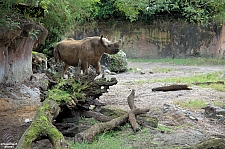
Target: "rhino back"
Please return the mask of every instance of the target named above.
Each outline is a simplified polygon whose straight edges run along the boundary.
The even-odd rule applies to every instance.
[[[78,56],[79,51],[80,53],[81,47],[80,41],[72,40],[65,40],[63,41],[57,45],[58,47],[59,53],[62,61],[68,64],[69,65],[73,66],[77,66],[78,64],[79,59]]]

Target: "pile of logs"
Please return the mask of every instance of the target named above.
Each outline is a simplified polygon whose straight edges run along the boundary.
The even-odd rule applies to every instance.
[[[146,114],[149,110],[149,108],[137,108],[134,104],[134,96],[135,92],[133,89],[131,93],[127,98],[128,104],[131,110],[123,115],[113,119],[100,113],[101,109],[101,106],[105,105],[104,103],[100,103],[97,99],[104,93],[106,93],[110,86],[117,84],[116,78],[112,78],[108,80],[103,76],[99,78],[96,78],[96,75],[92,74],[86,75],[82,75],[78,74],[73,77],[74,82],[78,82],[87,86],[81,89],[84,94],[85,100],[80,100],[77,98],[76,100],[72,99],[68,102],[56,100],[49,98],[45,90],[41,92],[46,93],[42,98],[43,103],[42,104],[37,111],[36,115],[30,126],[23,135],[20,140],[17,146],[17,149],[27,149],[31,148],[32,142],[43,139],[49,139],[53,147],[62,149],[65,148],[69,148],[69,143],[64,139],[64,135],[70,136],[70,137],[75,135],[74,140],[76,142],[92,142],[95,136],[100,133],[107,130],[123,125],[129,122],[136,133],[140,129],[140,125],[147,126],[142,122],[141,122],[136,119],[137,115]],[[71,123],[70,124],[56,123],[53,121],[59,117],[59,115],[66,109],[70,111],[80,111],[73,116],[75,117],[82,116],[89,117],[93,117],[102,123],[97,123],[85,130],[76,134],[72,132],[76,125]],[[61,82],[56,79],[50,74],[46,74],[49,79],[49,85],[48,89],[52,89]],[[95,111],[90,111],[90,106],[96,107]],[[66,88],[71,87],[67,83]],[[66,130],[56,128],[63,128],[65,126]],[[65,114],[61,114],[61,116],[65,116]],[[155,126],[157,127],[158,123]]]

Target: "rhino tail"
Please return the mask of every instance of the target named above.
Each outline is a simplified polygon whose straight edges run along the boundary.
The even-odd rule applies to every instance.
[[[56,48],[54,50],[53,55],[56,62],[62,62],[60,54],[58,48],[58,46],[56,46]]]

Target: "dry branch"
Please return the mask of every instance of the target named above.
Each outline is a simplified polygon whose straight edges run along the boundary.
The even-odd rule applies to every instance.
[[[153,87],[152,91],[165,91],[163,92],[170,91],[185,90],[190,90],[192,89],[187,87],[189,86],[185,85],[179,85],[173,84],[175,85],[166,86],[154,88]]]

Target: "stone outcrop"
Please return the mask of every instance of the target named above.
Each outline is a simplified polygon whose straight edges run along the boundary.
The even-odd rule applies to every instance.
[[[32,74],[32,49],[36,47],[39,43],[43,43],[48,33],[47,29],[40,25],[34,23],[34,22],[27,20],[22,19],[18,19],[16,16],[12,16],[11,18],[6,25],[0,28],[0,82],[3,84],[14,85],[12,84],[20,83],[28,79],[29,79]]]

